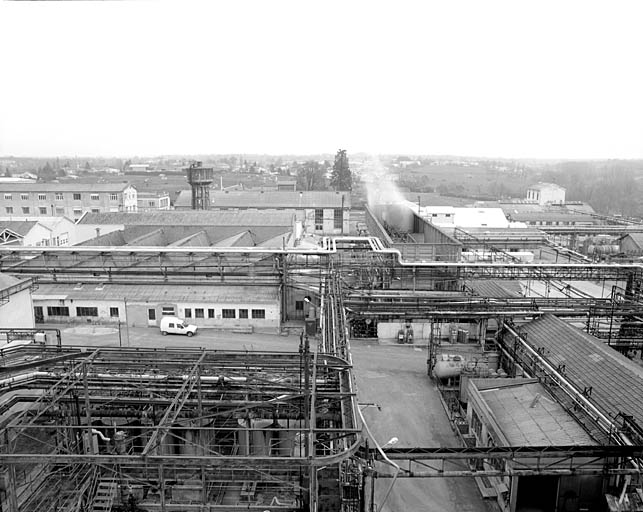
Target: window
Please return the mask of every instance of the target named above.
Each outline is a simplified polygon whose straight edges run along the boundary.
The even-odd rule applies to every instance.
[[[149,200],[148,202],[148,206],[152,208],[153,208],[157,205],[156,204],[154,200]]]
[[[82,200],[81,199],[81,194],[79,193],[73,193],[73,200],[78,201]]]
[[[195,318],[204,318],[204,309],[202,308],[195,308]]]
[[[265,319],[265,310],[263,309],[253,309],[252,312],[252,318],[255,319]]]
[[[29,214],[30,212],[30,208],[28,207],[22,207],[22,213],[25,214]]]
[[[98,201],[99,199],[99,194],[93,193],[91,194],[90,195],[90,199],[93,201]]]
[[[21,200],[28,200],[29,198],[29,194],[27,193],[21,193]]]
[[[69,316],[69,309],[68,307],[60,306],[48,306],[47,309],[48,316]]]
[[[92,208],[91,211],[91,213],[100,213],[100,210],[97,208]]]
[[[45,207],[39,207],[39,214],[42,215],[46,215],[47,213],[47,208]]]
[[[222,312],[222,318],[227,319],[232,319],[236,318],[236,313],[235,309],[223,309]]]
[[[342,229],[343,225],[343,210],[341,209],[338,208],[334,209],[334,228],[337,229]]]
[[[63,193],[61,192],[56,192],[55,195],[55,200],[59,201],[63,200]]]
[[[156,310],[152,308],[149,308],[148,311],[148,319],[154,321],[152,320],[156,320]]]
[[[38,196],[38,200],[42,201],[46,201],[47,199],[47,195],[42,193],[39,193]]]
[[[64,215],[64,208],[62,207],[56,207],[55,209],[56,215],[60,215],[60,216]]]
[[[79,316],[97,317],[98,315],[98,308],[96,307],[77,307],[76,310],[76,315]]]
[[[119,317],[119,308],[117,307],[110,307],[110,317]]]
[[[315,209],[315,230],[323,230],[323,209]]]
[[[110,193],[109,199],[111,200],[109,201],[117,201],[118,199],[118,195],[115,193]]]
[[[295,311],[303,311],[304,309],[304,301],[295,301]]]
[[[175,314],[175,309],[172,305],[172,307],[162,307],[162,316],[174,316]]]
[[[79,218],[81,215],[82,217],[82,209],[78,208],[74,208],[73,211],[73,213],[74,217]]]
[[[13,214],[14,212],[14,211],[13,207],[6,207],[5,209],[7,214]]]
[[[12,200],[12,194],[10,193],[5,193],[4,195],[4,199],[7,200]]]
[[[239,318],[243,319],[247,319],[248,317],[248,310],[246,309],[239,309]]]
[[[208,310],[208,318],[215,318],[215,310],[211,308],[209,309]]]
[[[191,308],[185,308],[184,312],[185,318],[191,318],[192,316],[192,312]]]

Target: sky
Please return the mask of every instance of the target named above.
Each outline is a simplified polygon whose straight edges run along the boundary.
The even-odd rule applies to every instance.
[[[333,153],[343,147],[350,153],[451,155],[517,158],[643,158],[643,1],[498,1],[387,1],[169,0],[45,2],[0,2],[0,156],[111,156],[248,153],[287,154]]]

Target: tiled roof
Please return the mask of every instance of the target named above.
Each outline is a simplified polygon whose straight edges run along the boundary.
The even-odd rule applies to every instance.
[[[530,379],[485,379],[485,389],[480,389],[479,393],[489,408],[509,446],[594,445],[593,440],[562,406],[551,397],[542,385]],[[495,382],[497,387],[489,387]],[[478,381],[473,380],[472,386]]]
[[[210,196],[212,208],[290,208],[294,209],[305,208],[349,208],[351,204],[351,192],[317,191],[279,191],[275,190],[265,191],[253,191],[211,191]],[[183,208],[191,206],[191,191],[181,191],[175,202],[175,207]]]
[[[39,192],[43,193],[50,192],[120,192],[131,185],[127,183],[48,183],[2,183],[2,192]]]
[[[592,387],[591,401],[604,413],[614,418],[620,413],[632,415],[639,425],[643,426],[643,369],[596,338],[551,315],[543,315],[542,317],[522,326],[520,331],[527,334],[527,342],[536,349],[543,348],[549,361],[556,367],[561,364],[565,364],[565,374],[581,391],[587,387]]]
[[[97,283],[84,283],[80,289],[76,289],[77,284],[40,284],[38,290],[33,294],[34,300],[45,300],[49,297],[63,297],[76,300],[115,300],[122,301],[124,297],[128,302],[145,301],[157,302],[161,301],[207,303],[221,302],[254,303],[264,303],[273,302],[278,299],[278,292],[276,287],[251,286],[236,286],[226,283],[222,285],[191,285],[141,284],[124,285],[104,283],[99,290]]]
[[[256,226],[292,226],[295,213],[293,210],[231,211],[199,211],[192,210],[188,211],[165,211],[135,212],[114,212],[88,213],[80,220],[80,224],[98,225],[105,224],[133,226],[137,225],[144,226],[244,226],[250,228]]]
[[[5,230],[9,230],[19,235],[25,235],[38,223],[34,221],[0,221],[0,232]]]

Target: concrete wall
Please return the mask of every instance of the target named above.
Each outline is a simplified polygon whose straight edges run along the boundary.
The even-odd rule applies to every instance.
[[[0,327],[7,328],[35,328],[35,320],[31,294],[29,288],[10,295],[8,303],[0,304]]]

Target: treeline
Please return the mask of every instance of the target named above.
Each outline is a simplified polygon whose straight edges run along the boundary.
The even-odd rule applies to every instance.
[[[566,188],[566,200],[571,201],[583,201],[588,203],[598,212],[611,215],[618,214],[628,216],[643,217],[643,206],[640,195],[641,191],[640,181],[643,177],[643,162],[637,161],[615,161],[602,162],[564,162],[556,164],[550,169],[542,173],[541,181],[553,182]]]

